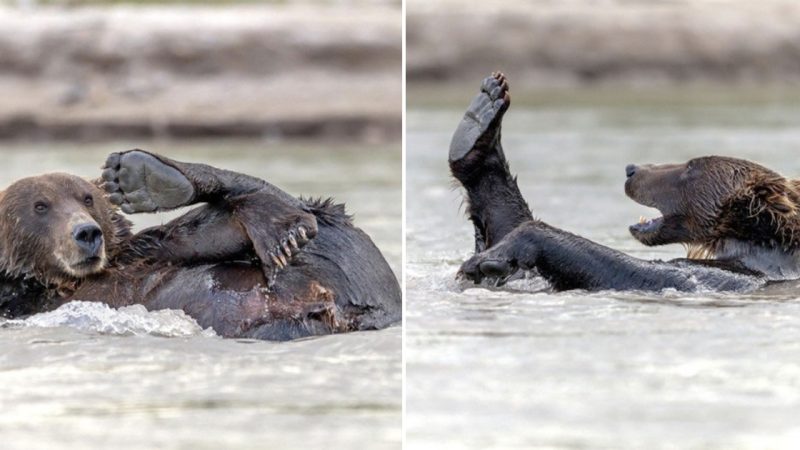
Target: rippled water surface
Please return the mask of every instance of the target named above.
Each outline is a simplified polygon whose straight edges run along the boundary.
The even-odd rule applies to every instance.
[[[544,283],[534,279],[514,282],[503,292],[455,283],[454,274],[472,249],[472,230],[463,213],[460,193],[449,178],[446,162],[449,139],[469,99],[466,93],[462,106],[414,109],[408,114],[407,335],[408,448],[526,448],[530,447],[673,448],[790,448],[800,437],[800,281],[748,295],[611,292],[548,292]],[[631,202],[623,193],[624,165],[633,162],[680,162],[693,156],[719,154],[750,158],[791,176],[800,176],[800,107],[768,92],[739,102],[734,91],[724,101],[695,98],[671,99],[669,95],[650,100],[629,96],[622,100],[514,103],[502,131],[506,155],[535,214],[550,223],[643,258],[682,257],[681,247],[644,248],[628,235],[626,226],[656,212]]]
[[[97,303],[73,303],[51,313],[37,315],[23,321],[0,321],[0,448],[165,448],[399,448],[401,439],[401,328],[306,339],[288,343],[226,340],[198,327],[192,319],[177,311],[148,312],[138,306],[113,310]],[[357,224],[371,235],[399,277],[401,269],[400,145],[354,147],[321,143],[295,144],[224,141],[216,142],[134,144],[179,159],[202,162],[263,177],[293,194],[331,196],[346,203]],[[0,145],[4,168],[0,173],[0,185],[5,186],[19,177],[59,170],[95,178],[107,152],[134,147],[129,142],[83,145]],[[134,218],[137,225],[152,225],[167,220],[170,216],[148,215]]]

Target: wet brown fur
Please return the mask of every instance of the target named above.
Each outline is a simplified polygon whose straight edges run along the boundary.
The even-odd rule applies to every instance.
[[[686,169],[678,167],[669,176],[651,182],[646,171],[629,194],[633,199],[658,208],[667,216],[671,214],[682,216],[685,232],[673,242],[684,244],[687,248],[687,257],[693,259],[711,259],[717,254],[722,244],[729,238],[768,248],[791,252],[800,248],[800,180],[790,180],[773,171],[753,162],[734,158],[712,156],[695,159],[689,162]],[[647,191],[665,191],[670,189],[680,197],[673,202],[653,200]],[[691,170],[697,172],[686,175]],[[660,166],[651,166],[657,170]]]
[[[55,260],[53,247],[55,242],[65,245],[63,241],[56,240],[56,233],[64,233],[68,213],[82,213],[94,220],[103,232],[107,265],[100,269],[106,269],[124,249],[131,235],[131,223],[121,215],[117,207],[107,200],[103,191],[93,184],[73,175],[54,173],[19,180],[0,193],[0,272],[14,278],[34,278],[47,287],[56,291],[62,296],[74,291],[81,278],[71,275]],[[48,202],[51,213],[42,216],[35,214],[34,205],[39,201]],[[92,195],[93,205],[87,206],[82,202],[86,194]],[[67,211],[59,215],[58,210]]]

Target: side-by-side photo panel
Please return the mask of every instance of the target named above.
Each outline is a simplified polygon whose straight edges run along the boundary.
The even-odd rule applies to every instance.
[[[717,3],[696,1],[654,5],[647,2],[506,2],[484,6],[456,0],[407,1],[407,211],[406,448],[749,448],[790,446],[799,433],[793,417],[800,409],[793,393],[800,367],[795,357],[800,313],[797,300],[800,175],[800,94],[793,47],[800,8],[787,2],[769,2],[756,8],[744,2]]]
[[[402,448],[402,5],[400,1],[189,2],[81,1],[5,2],[0,6],[0,345],[0,431],[3,449],[227,449],[362,448],[396,450]]]

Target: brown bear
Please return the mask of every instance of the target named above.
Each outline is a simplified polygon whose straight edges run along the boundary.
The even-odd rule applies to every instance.
[[[52,309],[71,300],[100,301],[115,307],[139,303],[150,309],[182,309],[202,326],[213,328],[220,336],[283,340],[307,336],[386,327],[400,320],[401,298],[399,283],[378,249],[364,232],[354,226],[342,206],[326,200],[296,198],[261,179],[200,164],[184,163],[139,150],[110,154],[100,179],[90,182],[74,175],[55,173],[18,180],[0,194],[0,315],[17,317]],[[169,210],[198,203],[204,203],[169,223],[132,234],[130,222],[122,215]]]
[[[626,166],[626,194],[637,202],[660,210],[662,217],[642,221],[630,227],[631,234],[644,245],[685,244],[688,249],[688,258],[665,262],[641,260],[556,228],[534,218],[511,173],[501,145],[500,134],[502,118],[511,103],[505,75],[497,73],[486,79],[458,127],[451,143],[449,161],[452,173],[466,190],[469,216],[474,225],[476,254],[463,264],[459,274],[478,283],[487,278],[502,285],[520,269],[535,271],[547,279],[555,289],[620,290],[659,290],[670,288],[685,291],[701,289],[745,291],[757,288],[770,281],[800,279],[800,181],[790,180],[758,164],[735,158],[712,156],[696,158],[684,164]]]

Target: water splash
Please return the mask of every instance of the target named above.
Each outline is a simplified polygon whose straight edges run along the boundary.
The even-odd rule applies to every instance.
[[[53,311],[34,315],[23,320],[8,320],[3,326],[34,327],[50,328],[55,327],[69,327],[88,332],[109,335],[149,335],[165,337],[183,337],[201,335],[212,337],[217,335],[209,328],[205,330],[197,324],[197,322],[182,311],[176,310],[170,310],[148,311],[143,305],[133,305],[115,309],[105,304],[96,302],[74,301],[66,304]]]

